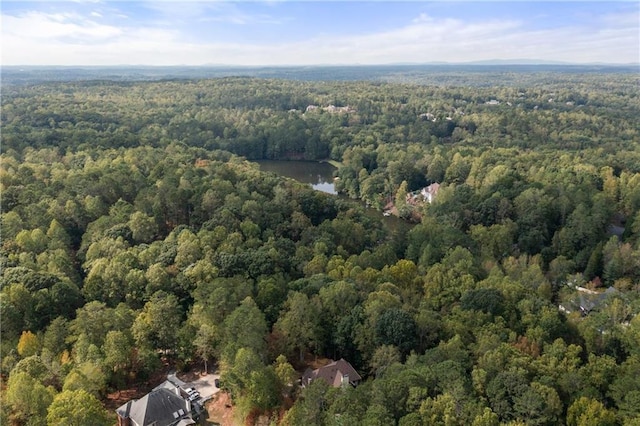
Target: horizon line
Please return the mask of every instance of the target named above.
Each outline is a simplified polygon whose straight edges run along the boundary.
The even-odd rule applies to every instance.
[[[625,63],[609,62],[580,62],[540,61],[532,60],[528,63],[526,59],[511,62],[510,60],[484,60],[464,62],[451,62],[445,61],[423,62],[401,62],[368,64],[354,63],[333,63],[299,64],[294,63],[286,64],[243,64],[223,63],[201,64],[128,64],[124,63],[120,64],[30,64],[0,64],[0,68],[13,67],[13,68],[20,67],[42,68],[51,67],[65,68],[76,67],[104,68],[113,67],[152,67],[156,68],[167,67],[227,67],[250,68],[270,67],[274,68],[283,67],[364,67],[387,66],[414,66],[437,65],[472,65],[476,66],[513,65],[524,65],[522,66],[541,65],[572,66],[640,66],[640,62],[629,62]]]

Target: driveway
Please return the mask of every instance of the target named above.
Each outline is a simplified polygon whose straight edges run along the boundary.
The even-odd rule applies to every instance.
[[[191,387],[195,388],[200,394],[201,398],[201,404],[211,399],[215,393],[217,393],[220,389],[215,386],[215,379],[220,379],[220,374],[217,372],[201,376],[197,379],[190,382],[185,382],[181,387],[184,389]]]

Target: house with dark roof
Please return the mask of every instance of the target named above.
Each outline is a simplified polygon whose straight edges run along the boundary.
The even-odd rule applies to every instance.
[[[351,364],[343,359],[340,359],[315,370],[307,369],[303,375],[302,380],[302,387],[307,386],[315,380],[323,380],[331,386],[336,387],[345,386],[348,384],[356,387],[362,379],[355,369],[353,368]]]
[[[193,418],[192,405],[189,400],[183,397],[183,392],[179,387],[168,381],[162,384],[140,399],[129,401],[116,410],[118,418],[118,426],[184,426],[196,424]]]
[[[607,304],[610,298],[621,293],[616,288],[612,287],[607,288],[604,292],[600,292],[581,287],[576,287],[577,293],[569,300],[565,303],[558,306],[560,310],[566,313],[570,313],[578,310],[584,317],[589,314],[602,308],[602,306]]]

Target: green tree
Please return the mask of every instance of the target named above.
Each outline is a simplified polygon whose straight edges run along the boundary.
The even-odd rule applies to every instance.
[[[442,182],[445,176],[445,173],[447,169],[447,163],[444,157],[440,153],[436,153],[433,157],[429,163],[427,170],[427,178],[433,182]]]
[[[548,241],[549,237],[549,231],[548,222],[550,218],[552,199],[545,194],[543,190],[536,188],[529,188],[525,190],[514,199],[514,204],[517,216],[516,222],[518,226],[518,245],[521,250],[531,254],[538,253]]]
[[[400,259],[394,264],[383,268],[382,273],[388,281],[396,286],[401,290],[400,292],[403,301],[412,304],[419,300],[422,295],[422,281],[418,276],[417,267],[412,261],[405,259]]]
[[[72,369],[66,377],[62,389],[65,391],[69,391],[84,390],[97,397],[101,397],[106,388],[106,377],[102,370],[102,366],[89,362],[85,362]]]
[[[374,426],[383,426],[392,424],[396,423],[393,417],[389,411],[382,405],[376,404],[370,406],[367,410],[363,418],[363,424]]]
[[[183,268],[198,261],[202,256],[202,251],[200,242],[197,236],[185,228],[178,237],[177,254],[176,252],[175,262],[178,266]]]
[[[411,212],[411,208],[407,201],[408,189],[408,185],[406,181],[402,181],[396,193],[395,198],[395,206],[398,212],[399,216],[403,218],[407,218]]]
[[[452,160],[449,166],[446,168],[444,177],[446,182],[451,183],[458,183],[456,184],[464,183],[471,170],[471,166],[468,161],[467,158],[463,157],[460,153],[456,152],[453,156]]]
[[[359,297],[354,285],[345,281],[337,281],[321,288],[318,295],[322,304],[322,309],[324,313],[323,317],[326,317],[329,323],[336,323],[357,304]]]
[[[401,309],[390,309],[382,314],[377,320],[375,326],[375,330],[376,342],[380,345],[392,345],[397,347],[401,353],[406,355],[410,350],[415,348],[417,343],[416,337],[417,335],[417,328],[413,317],[408,313]]]
[[[71,239],[69,235],[62,225],[54,218],[51,222],[46,235],[49,239],[49,249],[55,250],[56,249],[63,249],[68,250],[71,246]]]
[[[518,412],[514,406],[516,401],[523,397],[528,388],[528,384],[526,378],[526,372],[519,370],[509,370],[498,373],[487,385],[486,391],[492,410],[500,416],[501,420],[506,421],[515,420],[518,416]]]
[[[132,339],[129,333],[118,330],[112,330],[107,333],[103,347],[104,359],[104,367],[117,377],[121,373],[129,371],[133,364],[134,360],[134,348]]]
[[[256,305],[252,298],[246,297],[242,302],[223,322],[222,359],[226,362],[231,363],[235,357],[238,350],[242,347],[252,349],[256,354],[263,355],[266,351],[266,345],[267,325],[264,316],[260,310]]]
[[[277,277],[271,276],[273,277],[261,277],[257,282],[257,293],[255,299],[256,303],[265,315],[268,325],[275,323],[278,317],[279,313],[286,298],[286,288],[284,276]]]
[[[279,381],[280,391],[286,395],[290,395],[296,389],[297,385],[298,374],[293,367],[287,360],[285,356],[281,354],[276,359],[273,365],[275,373]]]
[[[497,415],[489,407],[485,407],[482,413],[477,415],[474,419],[472,426],[499,426],[499,419]]]
[[[327,409],[329,405],[327,399],[329,386],[324,380],[315,380],[303,390],[293,406],[285,415],[281,423],[286,426],[309,425],[320,425],[325,424],[325,420],[327,416]]]
[[[617,406],[619,415],[626,421],[639,416],[640,414],[640,381],[636,378],[640,377],[640,360],[636,355],[628,357],[620,366],[616,377],[610,387],[609,392],[609,396],[613,398]]]
[[[41,357],[37,355],[32,355],[32,356],[24,358],[16,364],[11,372],[11,376],[12,375],[18,372],[24,372],[33,378],[41,382],[45,382],[51,378],[51,373],[47,365],[43,361]]]
[[[397,347],[398,346],[386,345],[382,345],[376,349],[371,360],[371,368],[376,377],[382,377],[386,369],[392,365],[401,362],[401,355]]]
[[[614,412],[608,409],[599,401],[586,397],[581,397],[568,407],[566,421],[568,426],[615,426],[619,424]]]
[[[77,336],[81,335],[85,335],[89,342],[97,346],[102,346],[105,337],[107,333],[112,326],[113,316],[113,310],[107,307],[105,303],[97,301],[90,301],[81,308],[77,310],[76,318],[72,322],[70,326],[71,332]]]
[[[379,318],[387,311],[394,309],[400,309],[401,305],[400,298],[386,290],[380,290],[369,293],[362,306],[362,311],[357,307],[352,310],[351,315],[343,325],[350,327],[348,329],[340,330],[340,326],[338,331],[348,331],[349,329],[353,340],[356,344],[360,355],[366,360],[370,360],[376,348],[380,344],[376,339],[376,328]],[[363,319],[357,318],[362,315]]]
[[[236,352],[235,359],[230,363],[223,363],[222,370],[221,379],[225,387],[230,393],[233,398],[239,398],[246,394],[251,372],[260,370],[265,367],[258,355],[252,349],[246,348],[241,348]]]
[[[46,349],[55,355],[58,355],[68,348],[66,343],[69,333],[69,325],[67,320],[62,317],[58,317],[52,321],[47,328],[44,334],[43,341],[43,349]]]
[[[298,352],[300,361],[303,359],[305,351],[313,347],[317,350],[320,344],[319,333],[320,335],[319,311],[318,306],[310,300],[305,294],[297,292],[291,292],[285,304],[285,309],[274,326],[274,330],[282,335],[289,350]]]
[[[470,229],[470,235],[479,248],[483,258],[487,260],[494,260],[499,261],[508,256],[512,252],[513,241],[516,234],[517,227],[514,222],[508,220],[501,224],[494,224],[488,227],[481,225],[473,225]]]
[[[460,300],[461,307],[466,310],[475,310],[494,315],[501,315],[504,310],[504,297],[499,290],[492,288],[479,288],[470,290],[464,293]]]
[[[56,391],[51,387],[47,388],[37,380],[31,377],[28,373],[21,371],[14,371],[10,376],[8,382],[5,396],[6,402],[11,409],[13,416],[20,422],[29,425],[45,425],[46,421],[47,409],[53,400]]]
[[[240,276],[236,276],[229,278],[216,278],[212,280],[198,282],[196,288],[193,292],[194,302],[193,311],[202,318],[197,321],[206,321],[213,324],[222,323],[224,320],[244,299],[252,294],[252,282]]]
[[[8,240],[14,238],[19,232],[23,230],[23,223],[22,219],[18,213],[14,210],[4,213],[3,213],[1,217],[1,225],[3,232],[3,239]]]
[[[166,292],[168,293],[173,291],[172,276],[167,271],[166,266],[160,263],[155,263],[146,270],[145,277],[147,283],[144,295],[150,299],[153,294],[159,291]]]
[[[85,426],[90,424],[97,426],[108,426],[112,423],[99,401],[99,400],[85,390],[77,390],[73,391],[63,391],[55,397],[48,409],[47,418],[47,426]]]
[[[430,268],[427,273],[425,279],[425,301],[432,310],[439,311],[445,309],[450,309],[454,302],[458,301],[464,292],[473,288],[475,280],[473,276],[467,272],[464,268],[451,267],[442,263],[438,263]]]
[[[272,366],[267,366],[257,370],[251,371],[248,380],[246,398],[250,401],[252,406],[261,410],[266,410],[271,409],[279,405],[281,398],[281,390],[277,376]]]
[[[101,363],[103,360],[103,355],[98,346],[94,344],[89,342],[89,340],[85,334],[79,335],[73,346],[73,358],[76,363],[92,362],[97,363]]]
[[[129,221],[127,223],[132,232],[133,239],[138,242],[143,243],[149,243],[155,238],[158,233],[158,227],[153,217],[148,216],[140,211],[135,211],[130,217]]]
[[[425,424],[441,426],[462,426],[465,424],[464,420],[459,414],[458,408],[459,403],[450,393],[445,393],[433,398],[429,398],[423,402],[420,408],[420,413]]]
[[[37,254],[41,253],[48,247],[49,239],[41,229],[37,228],[30,231],[26,230],[22,230],[16,235],[15,240],[19,247],[25,251],[30,252]]]
[[[440,335],[442,331],[442,320],[440,315],[427,307],[425,301],[422,301],[415,317],[419,343],[418,343],[420,348],[426,348],[435,346],[440,339]]]
[[[551,425],[558,424],[563,407],[559,397],[555,389],[537,382],[533,382],[525,392],[517,397],[514,404],[514,408],[518,414],[519,419],[535,425]]]
[[[579,370],[580,377],[585,385],[582,391],[582,395],[587,395],[598,398],[605,398],[608,390],[618,371],[618,366],[615,359],[608,355],[597,356],[591,352],[588,356],[588,362],[581,366]],[[573,385],[573,381],[569,381],[565,387],[569,388]]]
[[[204,367],[205,373],[208,373],[208,361],[218,352],[218,348],[220,337],[220,330],[214,325],[203,323],[197,330],[193,343],[194,343],[197,355],[201,358],[204,363]]]
[[[146,303],[142,311],[136,318],[133,324],[132,333],[138,345],[153,348],[166,350],[171,349],[175,349],[177,341],[177,331],[180,327],[182,315],[176,296],[158,290],[152,297],[150,301]]]

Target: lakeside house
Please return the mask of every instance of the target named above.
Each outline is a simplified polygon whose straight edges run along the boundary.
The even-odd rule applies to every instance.
[[[432,203],[436,196],[440,188],[440,183],[432,183],[432,184],[419,190],[408,193],[406,200],[408,204],[413,205],[417,205],[424,202]]]
[[[440,184],[438,183],[434,183],[424,188],[420,191],[421,194],[427,202],[432,203],[440,188]]]
[[[427,120],[435,122],[436,120],[436,118],[434,114],[430,113],[423,113],[419,115],[419,117]]]
[[[357,111],[354,107],[346,106],[338,107],[332,104],[325,107],[320,107],[316,105],[308,105],[305,110],[305,112],[311,112],[315,111],[320,110],[333,114],[353,113]]]

